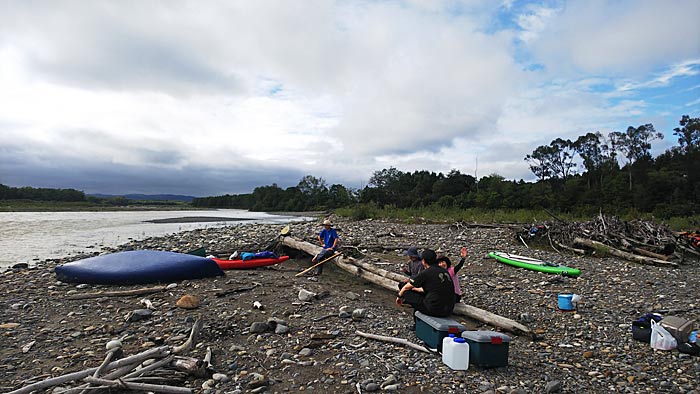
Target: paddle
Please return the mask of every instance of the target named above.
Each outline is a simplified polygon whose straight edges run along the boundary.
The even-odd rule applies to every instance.
[[[338,256],[343,254],[343,252],[338,252],[333,255],[314,265],[296,274],[295,277],[301,276],[302,275],[306,273],[312,269],[317,267],[334,258]]]

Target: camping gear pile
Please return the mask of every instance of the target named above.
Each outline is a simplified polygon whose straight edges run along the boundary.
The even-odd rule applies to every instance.
[[[653,349],[662,350],[670,350],[677,349],[682,353],[696,355],[700,355],[700,347],[697,343],[697,331],[693,330],[694,322],[677,316],[667,316],[663,317],[658,314],[649,313],[644,315],[632,322],[632,335],[633,339],[649,344]]]

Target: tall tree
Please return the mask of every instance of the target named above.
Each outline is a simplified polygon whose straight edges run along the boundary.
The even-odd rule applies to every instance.
[[[629,186],[629,190],[632,191],[632,164],[641,159],[651,159],[650,151],[651,147],[651,141],[658,139],[663,139],[663,134],[656,131],[652,124],[645,124],[637,127],[637,128],[630,126],[625,133],[619,132],[611,132],[610,137],[619,151],[624,154],[627,159]]]
[[[530,162],[530,169],[540,180],[544,180],[548,178],[557,178],[566,179],[571,175],[576,165],[574,161],[576,153],[573,142],[567,139],[557,138],[551,142],[549,146],[539,146],[530,154],[525,157],[526,161]]]
[[[682,128],[674,128],[674,135],[678,136],[678,140],[681,150],[685,153],[689,153],[695,151],[700,150],[700,118],[691,118],[687,115],[683,115],[679,123]]]

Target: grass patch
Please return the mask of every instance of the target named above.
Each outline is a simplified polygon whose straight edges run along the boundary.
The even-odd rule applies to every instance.
[[[555,222],[555,218],[543,209],[488,209],[474,208],[462,209],[454,207],[442,207],[436,204],[427,207],[415,208],[397,208],[393,206],[378,207],[372,204],[359,204],[355,206],[337,209],[335,213],[340,216],[351,218],[357,220],[370,219],[385,219],[403,222],[408,224],[432,222],[441,223],[466,222],[477,223],[509,223],[528,224],[541,223],[546,221]],[[673,217],[669,219],[659,219],[650,214],[641,214],[637,212],[629,212],[621,216],[621,219],[629,221],[636,219],[647,220],[659,224],[667,224],[673,231],[694,230],[700,229],[700,215],[688,217]],[[553,212],[556,217],[567,222],[586,222],[592,220],[594,216],[584,216],[580,214]]]

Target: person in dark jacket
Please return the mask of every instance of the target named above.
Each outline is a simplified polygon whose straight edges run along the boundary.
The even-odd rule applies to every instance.
[[[397,305],[407,304],[419,311],[427,315],[439,317],[446,317],[451,315],[455,303],[454,284],[447,270],[438,266],[436,252],[427,248],[422,254],[422,263],[425,269],[414,278],[410,279],[401,289],[396,300]]]

